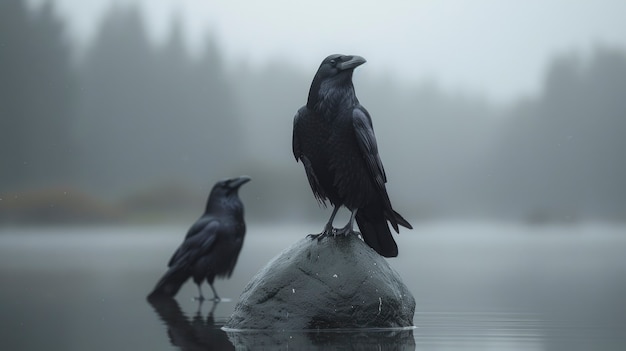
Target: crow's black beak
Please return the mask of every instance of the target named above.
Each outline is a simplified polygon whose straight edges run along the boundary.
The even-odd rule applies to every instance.
[[[363,58],[363,57],[355,55],[351,56],[343,56],[348,60],[339,63],[337,64],[337,68],[341,70],[344,70],[353,69],[361,65],[367,61]]]
[[[241,177],[235,178],[230,182],[229,186],[234,189],[240,188],[239,187],[242,185],[250,181],[252,179],[248,176],[239,176]]]

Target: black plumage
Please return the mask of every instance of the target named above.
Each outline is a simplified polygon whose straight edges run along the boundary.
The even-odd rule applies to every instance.
[[[334,207],[330,218],[318,239],[328,235],[353,233],[353,223],[355,218],[365,242],[384,257],[395,257],[398,253],[398,249],[387,223],[391,224],[395,231],[399,232],[399,225],[411,229],[411,225],[399,214],[393,210],[386,188],[386,175],[379,155],[371,118],[368,112],[359,102],[356,96],[352,80],[353,72],[355,68],[366,62],[361,56],[330,55],[323,60],[312,82],[306,105],[299,109],[294,119],[292,147],[295,158],[303,163],[308,180],[315,197],[324,205],[327,199]],[[345,227],[335,231],[332,225],[335,215],[341,206],[347,207],[351,212],[350,220]]]
[[[190,228],[183,242],[173,255],[168,264],[169,269],[157,283],[150,296],[175,296],[183,284],[191,277],[198,287],[200,301],[204,299],[201,289],[202,282],[206,280],[213,291],[215,301],[220,299],[213,285],[214,279],[218,277],[230,277],[233,271],[243,244],[246,228],[244,220],[244,207],[238,195],[239,188],[251,179],[245,175],[241,177],[228,179],[217,182],[212,189],[207,201],[205,212]]]

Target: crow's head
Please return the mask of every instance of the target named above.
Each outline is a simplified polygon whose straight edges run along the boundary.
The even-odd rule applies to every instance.
[[[208,203],[218,203],[222,200],[228,199],[232,197],[237,197],[239,188],[244,184],[250,181],[252,179],[247,176],[241,176],[232,178],[220,180],[214,185],[212,189],[208,199]]]
[[[316,78],[324,79],[341,78],[345,79],[351,77],[354,69],[355,68],[366,62],[366,60],[362,57],[354,55],[348,55],[334,54],[325,58],[322,62],[316,74]]]
[[[225,179],[217,182],[213,187],[207,201],[205,212],[211,212],[216,213],[226,211],[230,211],[234,209],[241,209],[242,205],[238,195],[238,191],[241,186],[251,180],[251,178],[247,176],[241,176],[239,177]]]
[[[252,179],[247,176],[239,176],[241,177],[236,177],[222,180],[217,182],[214,186],[211,192],[211,196],[216,195],[227,196],[232,194],[236,194],[239,188],[244,184],[250,181]]]
[[[352,77],[354,69],[367,61],[363,57],[355,55],[350,55],[334,54],[325,58],[318,69],[310,88],[307,105],[310,109],[328,94],[330,89],[345,87],[352,89]]]

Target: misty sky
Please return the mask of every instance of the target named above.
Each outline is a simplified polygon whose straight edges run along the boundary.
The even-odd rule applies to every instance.
[[[522,96],[538,93],[547,64],[555,54],[571,52],[587,52],[599,45],[626,47],[626,0],[558,0],[546,1],[472,0],[371,1],[357,0],[331,1],[327,0],[305,1],[273,0],[258,1],[162,0],[52,0],[63,17],[69,20],[69,36],[83,45],[91,39],[103,13],[112,4],[138,4],[145,16],[151,34],[156,41],[163,40],[175,14],[182,21],[192,50],[198,50],[207,32],[212,30],[231,62],[257,65],[276,60],[314,72],[323,57],[334,52],[358,54],[368,58],[367,74],[388,74],[406,81],[434,81],[449,91],[482,94],[496,102],[510,102]],[[37,4],[45,0],[28,0]]]

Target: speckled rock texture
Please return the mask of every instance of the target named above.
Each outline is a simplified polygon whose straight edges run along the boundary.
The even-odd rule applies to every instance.
[[[233,329],[273,329],[286,330],[372,328],[395,328],[412,326],[415,307],[415,299],[400,278],[383,257],[378,254],[355,235],[344,235],[317,240],[306,237],[284,250],[255,275],[245,288],[226,327]]]

